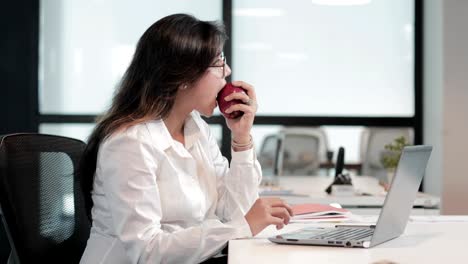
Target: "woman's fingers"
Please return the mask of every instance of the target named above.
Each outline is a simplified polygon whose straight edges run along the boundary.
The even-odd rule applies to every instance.
[[[278,217],[271,216],[269,223],[269,225],[275,225],[277,230],[279,230],[283,228],[284,228],[285,224],[283,219]]]
[[[236,84],[241,84],[246,87],[250,88],[246,89],[247,93],[242,92],[238,92],[232,93],[223,98],[227,101],[235,100],[239,100],[243,102],[243,104],[240,103],[231,105],[227,110],[226,108],[226,113],[230,113],[236,111],[240,111],[244,113],[250,113],[254,115],[255,115],[256,111],[257,111],[258,105],[255,98],[255,94],[252,86],[248,85],[243,82],[239,82]],[[252,90],[247,90],[250,89]]]
[[[277,197],[266,197],[257,199],[251,208],[247,213],[245,217],[251,229],[253,235],[255,235],[262,231],[264,228],[270,225],[275,225],[277,229],[281,229],[290,222],[292,211],[291,207],[285,202],[281,199]]]
[[[273,207],[281,207],[285,208],[288,212],[290,216],[293,216],[294,214],[292,207],[288,204],[286,203],[282,200],[275,202],[270,205]]]
[[[291,216],[289,212],[286,208],[282,207],[272,207],[270,213],[272,216],[277,217],[282,219],[284,224],[288,224],[290,221]]]
[[[243,101],[245,104],[248,100],[249,101],[250,98],[246,93],[242,92],[235,92],[230,94],[223,98],[227,101],[229,101],[237,99]]]
[[[235,104],[226,109],[226,113],[230,113],[236,111],[240,111],[246,113],[255,113],[256,111],[256,107],[251,105],[243,104]]]
[[[269,213],[273,216],[278,217],[284,220],[283,222],[284,224],[288,224],[290,220],[291,216],[293,216],[293,211],[290,205],[288,204],[283,200],[277,197],[271,197],[267,198],[264,198],[271,208]]]
[[[253,86],[252,85],[242,81],[234,81],[231,83],[235,86],[238,86],[243,88],[247,91],[247,95],[251,98],[253,99],[251,100],[256,100],[256,94]]]
[[[256,100],[252,97],[245,93],[241,92],[236,92],[230,94],[223,98],[227,101],[235,100],[239,100],[243,102],[245,104],[249,106],[252,106],[256,111],[257,104]]]
[[[254,90],[254,87],[250,84],[243,81],[234,81],[231,83],[235,86],[241,87],[249,91],[250,90]]]
[[[269,224],[276,225],[277,227],[280,226],[284,226],[284,221],[283,219],[279,217],[271,216],[269,219]]]
[[[292,209],[289,204],[288,204],[282,199],[278,197],[264,197],[266,198],[261,198],[268,202],[269,205],[273,207],[284,207],[288,208],[288,211],[292,212]]]

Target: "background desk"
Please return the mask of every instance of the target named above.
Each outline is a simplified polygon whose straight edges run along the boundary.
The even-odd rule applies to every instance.
[[[368,195],[340,196],[329,195],[324,191],[329,185],[333,181],[333,177],[329,176],[280,176],[278,179],[279,185],[282,190],[290,190],[294,195],[276,195],[275,192],[261,196],[279,196],[290,204],[311,203],[323,203],[327,204],[334,203],[338,203],[343,207],[348,208],[365,207],[378,208],[382,207],[385,197],[385,193],[383,187],[379,185],[377,178],[366,176],[352,176],[353,187],[360,193],[370,194]],[[414,207],[429,208],[438,208],[440,201],[438,197],[433,196],[422,193],[419,193],[414,203]]]
[[[391,261],[397,263],[466,263],[468,258],[465,253],[468,242],[468,216],[454,217],[452,219],[440,222],[437,217],[433,217],[433,222],[429,219],[425,221],[414,221],[409,223],[403,235],[399,237],[369,249],[316,246],[282,245],[275,244],[267,240],[269,236],[292,231],[307,226],[302,224],[291,224],[277,232],[274,227],[268,227],[254,239],[233,240],[229,242],[229,264],[244,263],[283,263],[343,263],[347,264],[356,263],[385,263],[382,261]]]

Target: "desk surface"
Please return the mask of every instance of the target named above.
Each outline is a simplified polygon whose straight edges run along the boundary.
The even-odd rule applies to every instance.
[[[385,193],[383,187],[379,185],[377,178],[366,176],[352,176],[353,186],[358,193],[363,193],[368,195],[340,196],[329,195],[324,191],[332,181],[334,177],[328,176],[281,176],[278,183],[282,190],[290,190],[294,195],[277,195],[273,192],[267,195],[279,196],[290,204],[311,203],[338,203],[347,208],[360,207],[381,207],[385,199]],[[440,202],[440,198],[422,193],[419,193],[414,203],[414,207],[433,208],[438,208]]]
[[[296,230],[307,226],[303,224],[291,224],[278,232],[273,227],[269,227],[253,239],[245,239],[233,240],[229,242],[229,264],[244,263],[302,263],[381,263],[389,263],[383,261],[390,261],[396,263],[461,263],[466,261],[466,247],[468,240],[468,216],[455,217],[448,219],[441,216],[444,220],[440,221],[435,217],[410,222],[402,236],[369,249],[317,246],[283,245],[275,244],[265,239],[270,236]]]

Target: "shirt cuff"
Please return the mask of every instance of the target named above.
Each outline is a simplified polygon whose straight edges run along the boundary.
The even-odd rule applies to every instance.
[[[242,217],[243,223],[239,226],[238,233],[238,237],[241,238],[249,238],[253,237],[253,235],[251,231],[250,226],[246,220],[245,217]]]
[[[234,214],[231,219],[233,219],[228,224],[237,228],[235,237],[236,239],[243,238],[248,238],[253,237],[253,235],[251,231],[250,226],[245,218],[245,217],[241,211],[242,210],[237,210]]]
[[[241,163],[251,163],[255,161],[256,157],[255,153],[255,149],[254,147],[250,148],[250,149],[242,151],[234,151],[231,147],[231,152],[232,162]]]

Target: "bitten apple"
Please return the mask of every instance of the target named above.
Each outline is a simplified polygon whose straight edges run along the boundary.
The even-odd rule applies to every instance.
[[[229,113],[224,112],[232,105],[245,103],[241,100],[235,99],[228,101],[224,100],[224,98],[230,94],[237,92],[246,92],[243,88],[235,86],[228,82],[218,94],[217,99],[218,106],[222,114],[227,118],[234,119],[239,117],[243,115],[243,112],[239,111],[234,111],[230,113]]]

